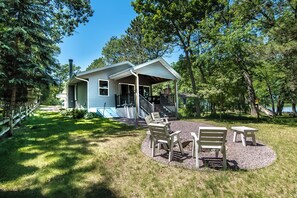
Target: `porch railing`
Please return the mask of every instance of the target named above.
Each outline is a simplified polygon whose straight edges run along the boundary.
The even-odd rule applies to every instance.
[[[117,108],[127,106],[135,106],[135,104],[134,95],[115,95],[115,103]]]
[[[176,112],[177,110],[175,106],[175,99],[174,95],[161,95],[160,98],[160,102],[161,110],[162,114],[169,116],[167,117],[172,117],[176,116]]]
[[[154,105],[147,100],[146,98],[141,95],[139,95],[139,99],[140,107],[144,112],[145,110],[145,113],[149,114],[153,112],[154,112]]]

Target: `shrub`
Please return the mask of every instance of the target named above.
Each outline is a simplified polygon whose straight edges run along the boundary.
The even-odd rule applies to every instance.
[[[84,118],[87,113],[87,111],[83,109],[68,109],[66,110],[62,110],[61,113],[63,116],[68,117],[75,119],[77,119]]]
[[[98,118],[100,116],[96,113],[92,112],[87,112],[84,116],[85,120],[86,119]]]

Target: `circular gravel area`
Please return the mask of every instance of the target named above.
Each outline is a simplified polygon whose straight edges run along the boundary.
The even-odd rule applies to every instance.
[[[261,133],[262,131],[256,132],[256,139],[257,145],[252,145],[251,138],[247,137],[247,145],[245,148],[242,144],[241,140],[240,135],[237,136],[237,140],[234,144],[233,139],[233,134],[229,128],[227,135],[226,150],[228,169],[239,170],[256,169],[265,167],[273,163],[276,159],[276,153],[272,149],[260,142],[257,138],[257,133]],[[156,154],[153,158],[154,160],[170,165],[180,166],[191,169],[195,168],[195,158],[192,158],[192,138],[190,132],[196,132],[199,126],[212,126],[206,124],[193,122],[179,121],[171,121],[171,129],[174,131],[179,130],[183,131],[180,134],[182,145],[183,145],[184,155],[181,154],[177,145],[174,148],[173,160],[170,162],[168,162],[168,152],[163,149],[158,150],[156,147]],[[200,156],[199,162],[200,168],[199,170],[208,169],[215,169],[222,170],[222,156],[220,152],[218,158],[215,158],[215,151],[203,150]],[[149,140],[147,136],[142,144],[141,148],[144,154],[151,157],[151,148],[149,148]]]

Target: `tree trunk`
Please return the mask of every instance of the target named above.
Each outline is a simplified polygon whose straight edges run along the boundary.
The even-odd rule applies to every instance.
[[[9,111],[10,125],[10,129],[8,133],[8,135],[10,138],[13,134],[13,113],[16,107],[16,93],[17,89],[15,84],[14,86],[13,84],[11,94],[10,104]]]
[[[191,61],[189,55],[189,51],[186,49],[184,49],[186,57],[187,63],[187,67],[191,82],[192,86],[192,88],[194,95],[196,95],[197,97],[195,99],[195,103],[196,115],[197,117],[201,117],[200,100],[199,95],[198,97],[197,94],[197,89],[195,80],[193,72],[192,67]]]
[[[16,104],[16,94],[17,90],[16,85],[13,85],[12,88],[11,92],[10,107],[10,111],[15,110]]]
[[[277,115],[280,115],[281,117],[283,108],[284,105],[284,101],[279,98],[277,104]]]
[[[257,118],[259,117],[259,113],[257,108],[255,104],[256,97],[254,89],[252,82],[251,76],[250,75],[247,71],[243,70],[243,75],[247,86],[248,92],[248,98],[250,105],[251,112],[250,112],[252,116],[256,116]]]
[[[275,108],[273,96],[271,89],[271,88],[270,84],[266,81],[266,83],[268,90],[271,102],[272,107],[272,111],[275,116]]]
[[[296,99],[292,99],[292,110],[294,117],[297,116],[296,107]]]
[[[216,115],[216,108],[215,104],[211,102],[211,107],[210,105],[211,111],[211,115]]]

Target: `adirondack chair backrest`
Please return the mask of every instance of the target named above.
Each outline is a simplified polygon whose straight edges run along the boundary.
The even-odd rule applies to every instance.
[[[153,122],[153,120],[151,116],[152,115],[149,115],[145,117],[146,124],[148,125]]]
[[[160,120],[161,118],[159,112],[152,112],[151,115],[153,120]]]
[[[153,120],[159,121],[162,120],[162,119],[159,112],[152,112],[151,115]]]
[[[214,130],[208,129],[203,129],[203,127],[199,128],[198,138],[199,140],[199,145],[202,147],[210,147],[208,148],[215,147],[213,148],[219,147],[223,147],[225,146],[225,142],[226,138],[227,130],[220,130],[212,129]]]
[[[169,134],[168,127],[166,125],[162,124],[151,123],[147,126],[149,126],[149,129],[153,138],[157,140],[169,141]]]
[[[159,112],[153,112],[152,111],[151,116],[154,122],[161,122],[168,123],[168,118],[166,117],[161,117]]]

